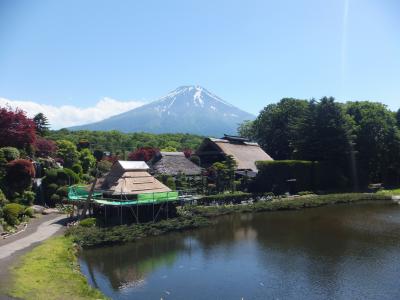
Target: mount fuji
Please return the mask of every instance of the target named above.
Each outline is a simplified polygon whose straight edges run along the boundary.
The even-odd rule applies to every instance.
[[[98,122],[79,126],[71,127],[70,130],[118,130],[124,132],[174,133],[186,133],[218,137],[223,136],[223,134],[236,134],[238,125],[245,120],[253,120],[255,116],[240,109],[223,100],[202,87],[198,86],[182,86],[169,93],[165,96],[155,101],[129,111],[119,114]]]

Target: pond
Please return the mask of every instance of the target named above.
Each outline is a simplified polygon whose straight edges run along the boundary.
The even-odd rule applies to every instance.
[[[400,299],[400,205],[389,202],[346,204],[295,211],[270,212],[219,217],[216,224],[206,228],[145,239],[136,243],[81,251],[80,262],[82,271],[91,284],[113,299],[293,299]]]

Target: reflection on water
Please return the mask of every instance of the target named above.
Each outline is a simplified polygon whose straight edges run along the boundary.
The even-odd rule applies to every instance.
[[[306,210],[229,216],[219,219],[217,224],[203,229],[151,238],[132,244],[83,251],[80,258],[82,270],[91,283],[113,299],[233,299],[300,298],[385,299],[395,299],[400,297],[399,273],[400,269],[400,205],[387,202],[332,206]]]

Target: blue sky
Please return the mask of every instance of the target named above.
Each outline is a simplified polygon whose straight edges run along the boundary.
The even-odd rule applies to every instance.
[[[268,104],[285,97],[307,98],[333,96],[339,100],[368,100],[381,101],[394,110],[400,108],[400,2],[396,0],[371,0],[225,1],[172,1],[132,1],[68,0],[46,1],[0,0],[0,98],[12,105],[18,104],[29,112],[41,109],[50,114],[55,128],[104,117],[155,99],[182,85],[198,84],[208,89],[225,100],[243,109],[255,114]],[[69,109],[74,116],[55,124],[56,119],[66,115]]]

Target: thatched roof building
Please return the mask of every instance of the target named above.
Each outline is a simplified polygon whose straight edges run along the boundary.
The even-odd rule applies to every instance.
[[[201,174],[201,168],[185,157],[184,152],[159,152],[152,160],[150,163],[153,172],[157,175],[166,175],[175,176],[182,173],[188,176],[197,176]]]
[[[208,167],[216,162],[225,160],[227,155],[231,155],[237,163],[237,170],[248,170],[254,172],[258,172],[255,163],[257,161],[273,160],[268,154],[264,152],[258,144],[241,137],[231,136],[225,135],[224,137],[219,139],[211,138],[205,138],[195,154],[200,157],[201,167]]]
[[[102,190],[105,195],[113,196],[126,195],[134,195],[147,193],[170,192],[171,190],[148,173],[149,167],[144,161],[117,161],[112,167],[109,173],[98,181],[96,185],[96,190]]]

